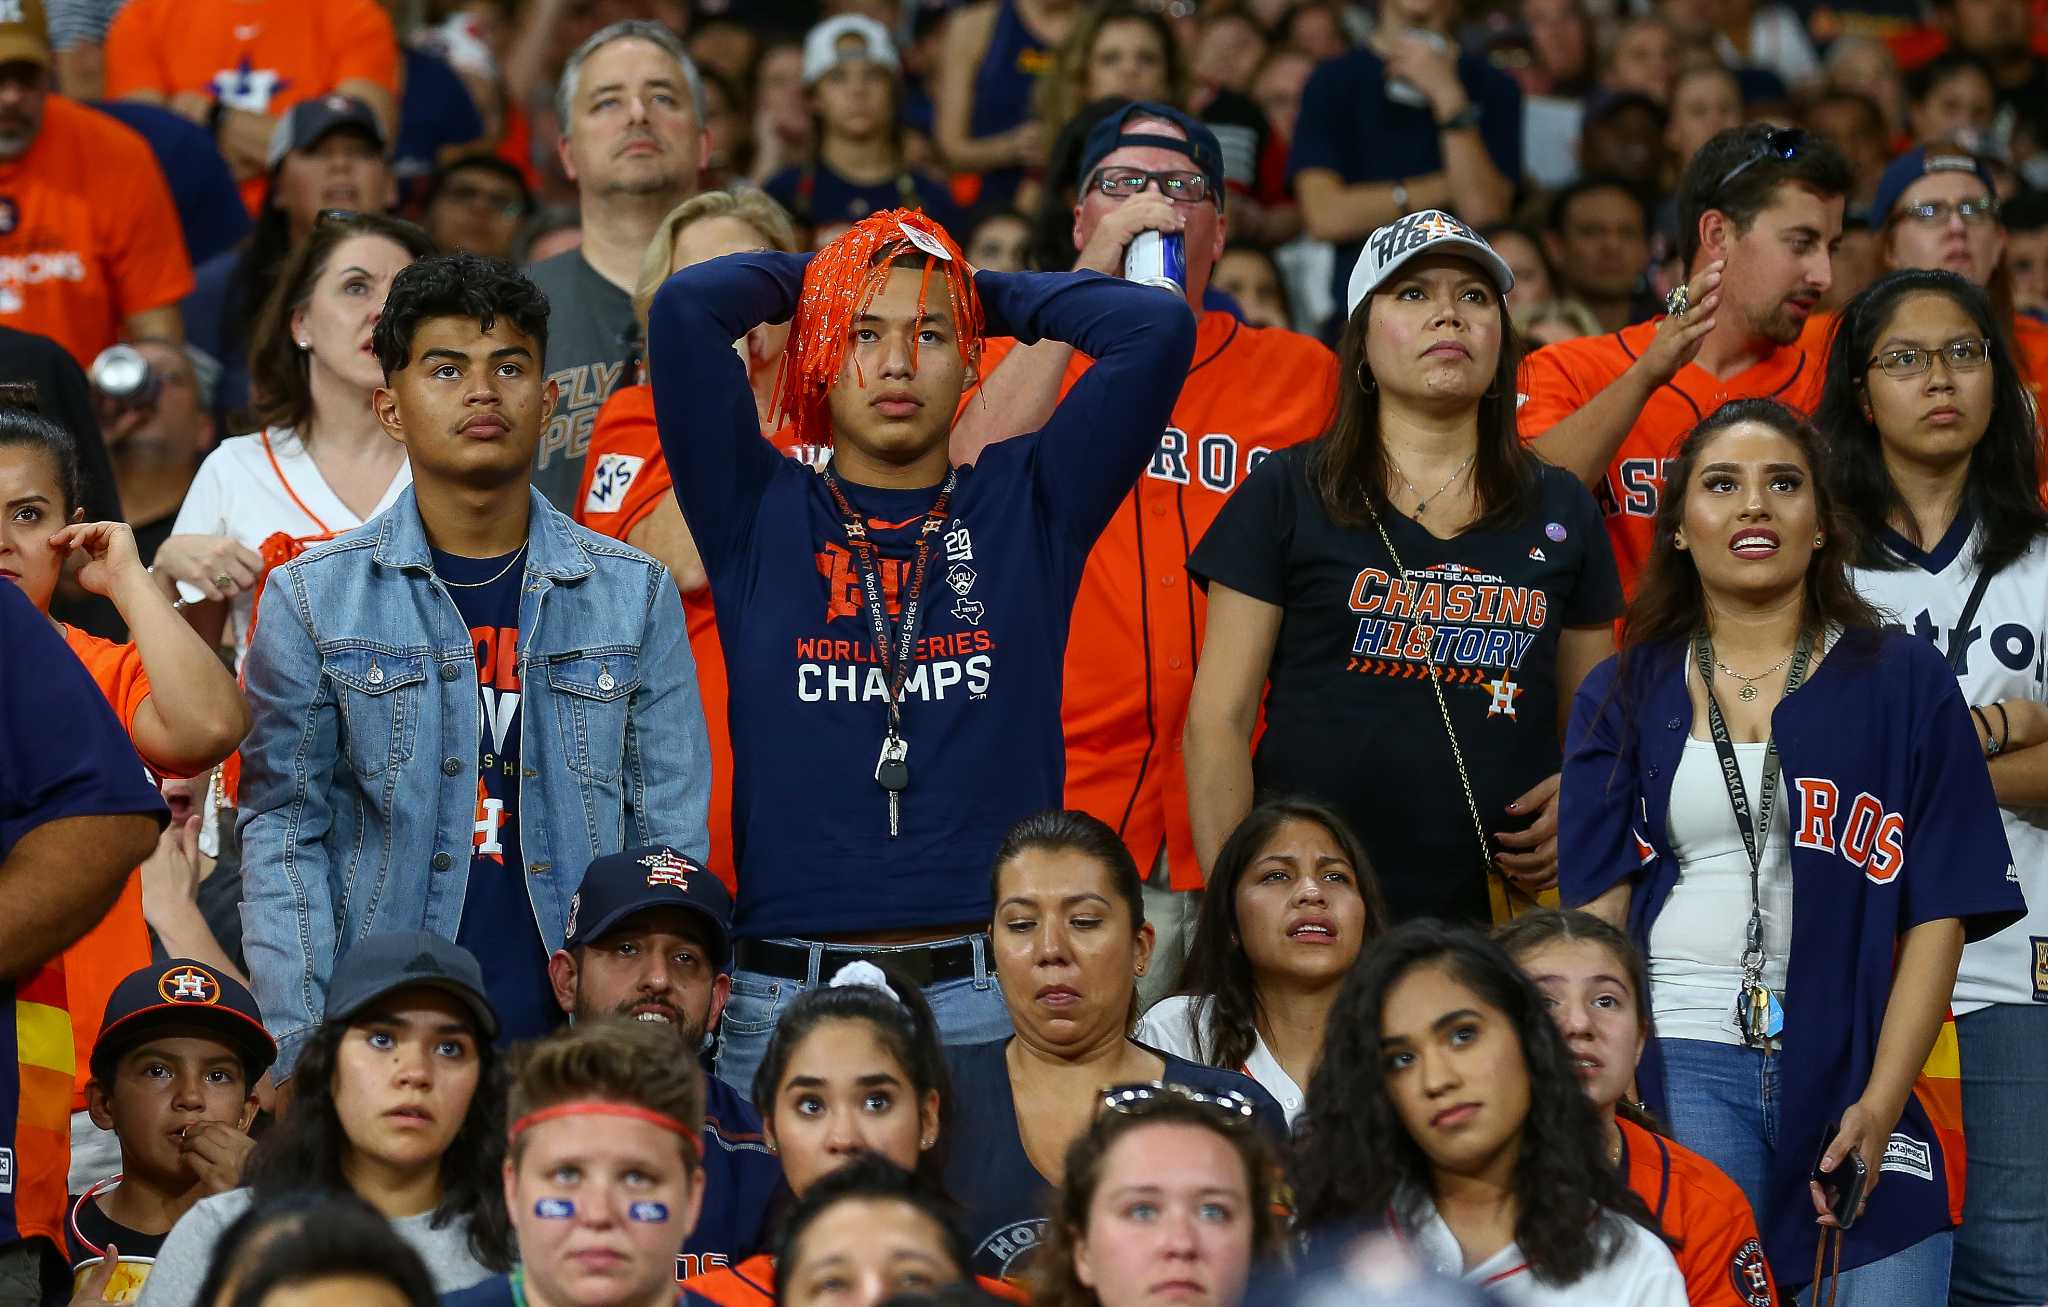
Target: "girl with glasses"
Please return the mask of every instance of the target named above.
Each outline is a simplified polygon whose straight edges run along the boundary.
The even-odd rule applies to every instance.
[[[1685,1280],[1644,1208],[1609,1162],[1599,1122],[1541,994],[1501,949],[1476,931],[1423,920],[1383,935],[1345,987],[1321,1064],[1310,1086],[1307,1119],[1295,1135],[1291,1173],[1300,1224],[1315,1244],[1365,1225],[1388,1227],[1429,1268],[1486,1287],[1507,1307],[1685,1307]]]
[[[1861,594],[1946,656],[1972,712],[2017,877],[2029,900],[2027,918],[1964,948],[1953,996],[1968,1163],[1962,1222],[1956,1233],[1951,1302],[1974,1304],[2048,1298],[2048,1179],[2040,1174],[2039,1104],[2048,1089],[2048,1008],[2034,943],[2048,928],[2048,691],[2036,671],[2048,639],[2048,511],[2039,499],[2040,447],[2033,414],[2013,363],[2010,341],[1987,293],[1951,271],[1895,272],[1852,300],[1843,312],[1818,419],[1831,438],[1828,478],[1863,538],[1851,577]]]

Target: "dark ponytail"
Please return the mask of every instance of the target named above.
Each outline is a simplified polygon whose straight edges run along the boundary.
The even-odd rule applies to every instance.
[[[777,1093],[795,1049],[820,1025],[837,1020],[863,1021],[900,1065],[921,1110],[926,1095],[938,1093],[937,1143],[921,1152],[915,1174],[922,1180],[942,1189],[950,1129],[952,1098],[949,1074],[936,1021],[925,998],[915,985],[882,967],[878,967],[893,994],[869,983],[829,983],[801,994],[782,1012],[754,1078],[751,1097],[766,1119],[775,1116]]]
[[[38,449],[51,461],[63,502],[59,507],[59,516],[67,520],[82,501],[81,473],[76,441],[61,425],[43,415],[37,386],[32,382],[0,382],[0,448],[21,447]]]

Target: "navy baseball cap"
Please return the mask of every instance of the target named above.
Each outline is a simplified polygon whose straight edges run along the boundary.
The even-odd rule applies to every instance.
[[[1997,196],[1996,185],[1987,167],[1976,155],[1959,147],[1938,145],[1931,147],[1919,147],[1902,154],[1888,165],[1881,177],[1869,213],[1870,225],[1881,228],[1909,188],[1924,176],[1942,173],[1974,174],[1982,183],[1988,195]]]
[[[657,907],[673,907],[696,913],[709,924],[715,966],[723,969],[730,957],[733,902],[723,883],[700,863],[667,846],[648,846],[602,856],[590,863],[572,903],[564,943],[567,948],[589,945],[638,912]]]
[[[109,998],[88,1062],[94,1077],[104,1083],[111,1080],[118,1057],[153,1033],[173,1028],[200,1031],[223,1041],[240,1059],[251,1082],[273,1063],[278,1048],[264,1025],[255,997],[241,982],[220,969],[188,959],[178,958],[135,970],[118,983]]]
[[[1081,153],[1077,184],[1084,198],[1089,180],[1107,154],[1126,146],[1148,146],[1172,150],[1187,156],[1206,179],[1212,196],[1220,206],[1223,200],[1226,181],[1221,146],[1215,134],[1207,126],[1178,109],[1154,102],[1134,101],[1105,115],[1089,132]],[[1151,131],[1126,132],[1125,124],[1134,117],[1157,118],[1174,124],[1187,135],[1184,140]]]
[[[345,1020],[359,1014],[382,997],[407,988],[424,987],[437,988],[457,999],[472,1014],[485,1038],[495,1039],[500,1031],[497,1014],[486,996],[479,962],[468,950],[438,935],[421,931],[395,931],[370,935],[350,948],[336,963],[327,989],[325,1020]]]
[[[267,167],[274,169],[292,151],[309,149],[333,131],[348,129],[361,133],[382,151],[389,145],[385,130],[376,115],[364,101],[346,95],[331,93],[295,104],[282,116],[273,130],[266,156]]]

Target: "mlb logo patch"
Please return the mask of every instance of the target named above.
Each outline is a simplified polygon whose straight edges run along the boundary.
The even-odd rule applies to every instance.
[[[0,1194],[12,1194],[14,1190],[14,1155],[11,1148],[0,1148]]]
[[[649,886],[668,885],[681,890],[688,891],[687,874],[695,869],[691,864],[670,850],[663,850],[657,853],[637,860],[648,869],[646,882]]]
[[[168,1002],[179,1004],[213,1004],[218,1002],[221,993],[218,979],[203,968],[196,965],[187,964],[165,973],[159,980],[159,994]]]
[[[641,457],[608,452],[600,457],[593,471],[591,483],[584,505],[584,513],[608,513],[618,511],[645,462]]]

